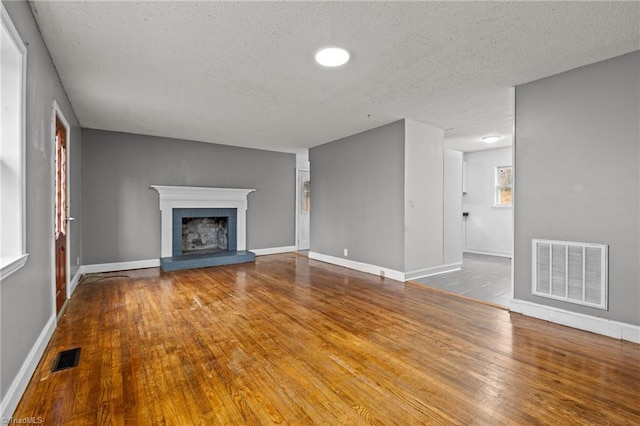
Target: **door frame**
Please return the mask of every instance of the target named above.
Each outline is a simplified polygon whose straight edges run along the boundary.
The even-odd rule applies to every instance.
[[[49,141],[49,145],[52,150],[50,179],[51,197],[50,199],[51,203],[50,217],[52,226],[51,231],[51,243],[50,247],[52,271],[51,293],[52,307],[53,314],[57,319],[64,312],[65,306],[64,303],[59,313],[56,312],[56,266],[55,258],[56,252],[55,229],[55,214],[56,192],[55,182],[56,178],[56,155],[55,151],[57,130],[56,127],[56,116],[65,128],[67,145],[66,154],[66,176],[67,174],[66,198],[69,211],[71,205],[70,190],[70,182],[69,178],[71,170],[71,166],[69,161],[71,148],[71,128],[67,120],[57,102],[54,99],[52,103],[51,128],[51,136]],[[71,226],[67,226],[66,241],[66,257],[65,261],[66,275],[66,281],[65,285],[66,295],[65,300],[70,299],[70,244]]]
[[[517,147],[516,138],[516,128],[515,124],[516,114],[516,107],[515,86],[511,87],[510,94],[512,105],[512,183],[512,195],[511,218],[511,296],[511,300],[509,305],[511,305],[511,301],[515,300],[515,227],[516,191],[516,175],[517,171],[516,162],[516,151]],[[506,307],[510,309],[510,306]]]

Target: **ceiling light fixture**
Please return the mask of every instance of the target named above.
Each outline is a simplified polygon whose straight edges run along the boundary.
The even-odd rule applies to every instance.
[[[495,135],[489,135],[491,136],[486,136],[481,138],[482,141],[486,143],[494,143],[503,138],[501,137],[503,136]]]
[[[340,66],[348,62],[350,58],[350,54],[344,49],[336,47],[331,47],[322,49],[315,54],[315,60],[321,65],[328,67],[335,67]]]

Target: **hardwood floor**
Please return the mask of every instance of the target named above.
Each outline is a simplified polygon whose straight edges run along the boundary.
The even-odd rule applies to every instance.
[[[506,425],[543,424],[640,425],[640,346],[540,321],[409,283],[405,284],[325,264],[294,254],[259,257],[255,263],[167,273],[152,269],[125,272],[130,277],[88,278],[79,285],[13,418],[42,417],[45,425],[146,425],[285,424],[300,425],[417,424]],[[50,372],[57,352],[81,346],[79,366],[66,370]]]

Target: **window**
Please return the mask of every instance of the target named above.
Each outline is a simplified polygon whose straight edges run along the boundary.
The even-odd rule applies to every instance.
[[[305,213],[309,213],[310,211],[310,181],[306,179],[303,183],[302,206],[302,212]]]
[[[512,206],[512,193],[513,179],[512,166],[502,166],[496,168],[496,181],[495,204],[497,206]]]
[[[0,279],[4,279],[24,265],[27,259],[25,237],[25,208],[24,147],[26,50],[4,6],[0,8],[2,27],[0,37],[0,73],[1,77],[0,94],[2,106],[0,116],[0,250]]]
[[[67,205],[66,194],[67,196],[67,139],[65,126],[56,113],[55,120],[56,129],[55,140],[55,193],[55,201],[54,205],[55,215],[54,232],[57,240],[60,234],[67,235],[67,219],[65,210]]]

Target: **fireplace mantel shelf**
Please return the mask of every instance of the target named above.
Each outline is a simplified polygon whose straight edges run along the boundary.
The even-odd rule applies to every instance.
[[[246,250],[246,215],[248,194],[255,191],[255,189],[221,188],[207,187],[174,186],[159,185],[150,186],[159,193],[159,208],[161,212],[161,257],[167,257],[172,256],[172,217],[174,208],[237,208],[237,251]]]
[[[150,186],[159,193],[161,202],[163,199],[168,200],[209,200],[220,201],[224,200],[233,201],[246,201],[248,194],[255,191],[255,189],[225,188],[205,187],[176,186],[155,185]]]

